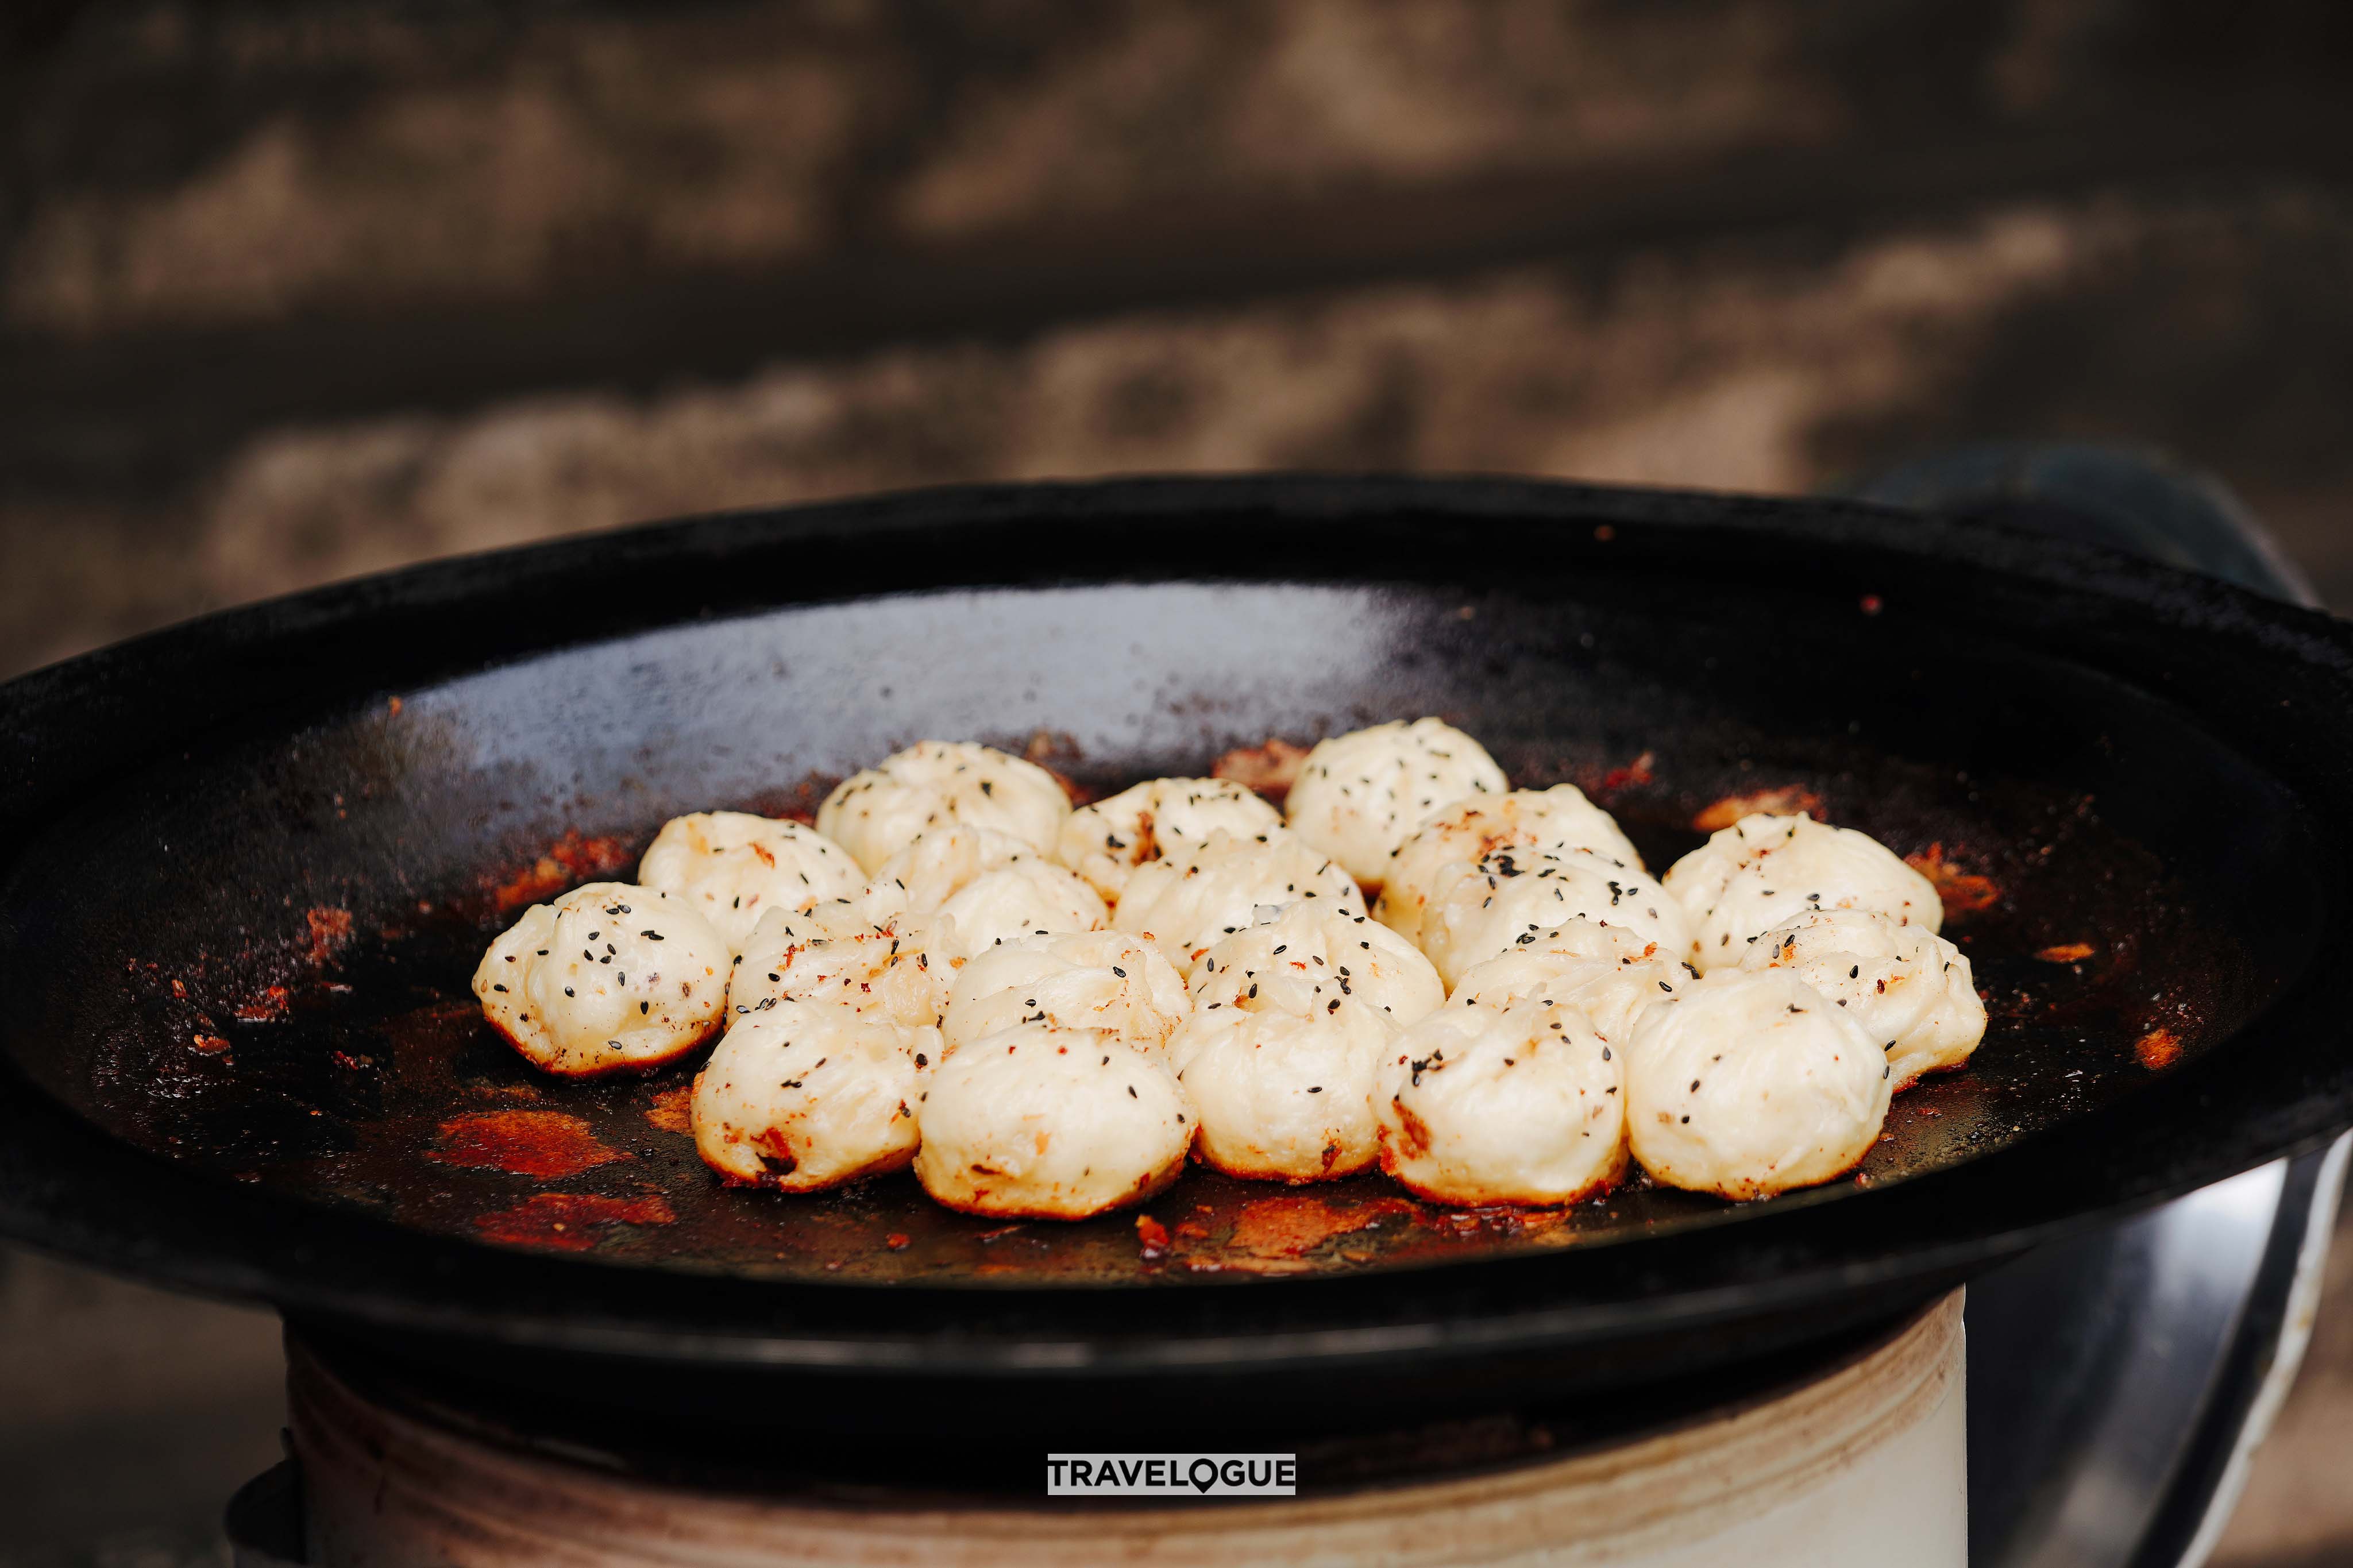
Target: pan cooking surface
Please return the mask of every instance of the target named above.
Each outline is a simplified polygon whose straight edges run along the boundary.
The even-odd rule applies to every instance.
[[[13,884],[48,964],[37,1037],[61,1046],[23,1059],[35,1079],[110,1132],[185,1168],[448,1237],[614,1263],[776,1279],[1039,1285],[1176,1284],[1358,1271],[1639,1239],[1803,1205],[1841,1205],[2014,1142],[2082,1130],[2251,1017],[2307,958],[2317,896],[2277,786],[2158,701],[2078,666],[1970,639],[1934,601],[1607,571],[1514,584],[1149,583],[921,593],[703,620],[559,648],[437,685],[375,696],[298,729],[225,737],[100,790],[29,847]],[[523,906],[596,876],[626,877],[662,819],[692,809],[807,813],[835,779],[916,738],[980,739],[1045,760],[1093,796],[1155,774],[1203,773],[1227,749],[1434,712],[1482,739],[1521,787],[1574,781],[1618,815],[1656,874],[1745,801],[1862,828],[1932,869],[1992,1016],[1971,1066],[1897,1097],[1883,1136],[1853,1179],[1747,1206],[1634,1184],[1565,1211],[1458,1211],[1416,1202],[1377,1175],[1293,1190],[1194,1171],[1145,1209],[1072,1225],[994,1223],[937,1208],[905,1173],[818,1197],[722,1189],[696,1158],[685,1118],[691,1062],[641,1079],[566,1083],[533,1071],[482,1023],[468,984],[484,942]]]

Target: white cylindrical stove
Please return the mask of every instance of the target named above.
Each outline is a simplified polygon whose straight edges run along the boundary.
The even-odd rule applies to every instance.
[[[957,1491],[956,1447],[997,1443],[987,1432],[909,1431],[904,1462],[888,1480],[761,1488],[702,1485],[438,1408],[363,1389],[297,1340],[290,1344],[291,1439],[302,1479],[307,1561],[329,1568],[510,1568],[553,1563],[592,1567],[927,1564],[970,1568],[1119,1563],[1229,1568],[1241,1564],[1621,1564],[1630,1568],[1690,1568],[1737,1560],[1747,1568],[1961,1567],[1967,1561],[1965,1353],[1958,1291],[1894,1328],[1782,1384],[1669,1422],[1642,1426],[1640,1411],[1615,1410],[1610,1437],[1503,1458],[1485,1451],[1450,1455],[1443,1426],[1388,1447],[1389,1465],[1324,1465],[1303,1454],[1297,1497],[1191,1503],[1048,1500],[1042,1446],[1035,1493]]]

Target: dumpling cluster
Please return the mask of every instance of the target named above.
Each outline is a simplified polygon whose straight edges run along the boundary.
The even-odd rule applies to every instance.
[[[1824,1181],[1852,1168],[1880,1135],[1892,1094],[1968,1059],[1987,1025],[1967,958],[1944,937],[1935,887],[1877,841],[1804,815],[1745,816],[1654,879],[1617,822],[1571,784],[1517,790],[1475,739],[1431,717],[1332,736],[1307,752],[1281,810],[1232,781],[1156,778],[1075,811],[1054,774],[979,744],[923,742],[842,783],[808,826],[736,813],[695,813],[663,826],[631,884],[595,883],[529,910],[490,946],[474,980],[487,1018],[536,1066],[571,1076],[652,1069],[721,1037],[692,1088],[692,1127],[702,1158],[728,1183],[807,1192],[908,1166],[938,1203],[977,1215],[1075,1219],[1148,1199],[1193,1159],[1239,1177],[1309,1184],[1379,1167],[1418,1195],[1444,1204],[1563,1205],[1608,1191],[1637,1163],[1657,1182],[1746,1199]]]

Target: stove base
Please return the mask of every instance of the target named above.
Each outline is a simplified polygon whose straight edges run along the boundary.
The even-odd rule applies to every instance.
[[[1958,1568],[1967,1562],[1965,1355],[1959,1292],[1799,1383],[1683,1422],[1565,1454],[1444,1470],[1427,1466],[1377,1485],[1317,1484],[1314,1464],[1303,1458],[1301,1497],[1193,1504],[1048,1501],[1042,1481],[1027,1495],[955,1490],[955,1450],[934,1435],[910,1433],[904,1479],[876,1485],[780,1481],[772,1488],[705,1489],[647,1477],[602,1454],[568,1448],[347,1383],[300,1341],[290,1341],[290,1429],[301,1474],[305,1561],[327,1568],[511,1568],[552,1563],[618,1568],[659,1564],[1053,1565],[1122,1561],[1222,1568],[1240,1563],[1384,1564],[1611,1563],[1631,1568],[1688,1568],[1736,1559],[1752,1567],[1909,1564]],[[252,1539],[239,1543],[241,1564],[279,1563]]]

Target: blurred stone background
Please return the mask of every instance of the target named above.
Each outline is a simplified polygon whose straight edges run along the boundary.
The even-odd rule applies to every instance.
[[[216,606],[426,557],[684,512],[960,479],[1256,467],[1495,471],[1767,490],[1809,490],[1966,438],[2086,438],[2158,448],[2235,487],[2342,610],[2353,594],[2353,6],[2168,0],[1289,1],[1252,5],[817,0],[792,5],[424,0],[20,0],[0,14],[0,676]],[[0,1252],[0,1564],[199,1561],[221,1498],[275,1456],[278,1357],[271,1324],[250,1312],[171,1301],[26,1255]],[[2221,1561],[2283,1565],[2353,1561],[2353,1282],[2344,1251],[2310,1369],[2261,1463]]]

